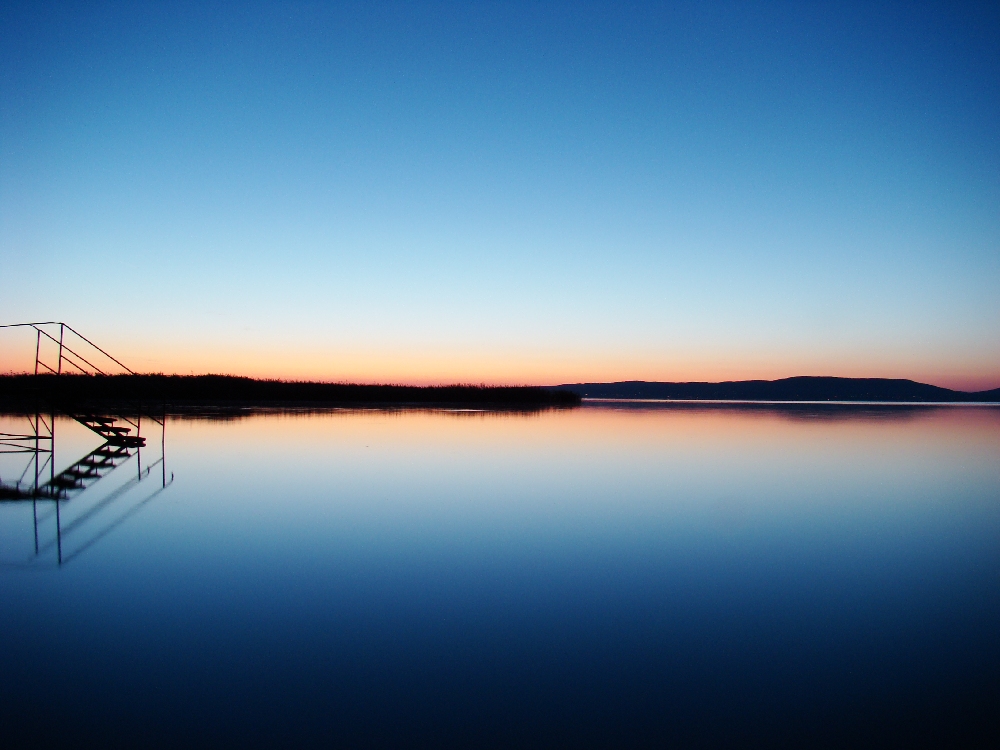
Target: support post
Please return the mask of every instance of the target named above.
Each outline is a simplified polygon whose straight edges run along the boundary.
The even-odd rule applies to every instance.
[[[36,409],[34,425],[35,441],[34,466],[34,483],[32,499],[35,553],[37,557],[39,547],[38,538],[37,499],[39,487],[39,430],[40,414]],[[37,373],[37,353],[36,355],[36,375]],[[53,447],[50,442],[50,451]]]
[[[62,561],[61,536],[60,503],[58,496],[55,501],[56,505],[57,542],[58,563],[61,567]]]
[[[54,482],[55,456],[55,414],[53,410],[50,414],[50,435],[51,439],[50,444],[50,459],[49,463],[50,467],[50,487],[52,482]]]
[[[63,346],[64,332],[65,324],[60,322],[60,327],[59,350],[58,357],[57,374],[61,374],[62,363],[63,353]]]

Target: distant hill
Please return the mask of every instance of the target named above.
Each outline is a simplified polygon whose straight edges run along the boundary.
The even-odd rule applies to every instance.
[[[733,381],[715,383],[701,382],[662,382],[628,381],[609,383],[583,383],[559,385],[552,388],[572,392],[584,398],[684,400],[793,401],[951,402],[1000,402],[1000,388],[981,392],[963,392],[903,379],[819,377],[800,376],[771,381],[763,380]]]

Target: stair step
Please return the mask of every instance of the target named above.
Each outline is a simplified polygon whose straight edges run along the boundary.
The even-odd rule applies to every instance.
[[[100,477],[100,474],[96,473],[87,473],[67,472],[66,474],[67,478],[71,478],[79,481]]]
[[[96,453],[109,459],[117,458],[123,455],[127,455],[127,451],[123,448],[119,446],[114,446],[101,449]]]
[[[84,487],[76,478],[62,476],[58,476],[49,483],[65,489],[76,489]]]

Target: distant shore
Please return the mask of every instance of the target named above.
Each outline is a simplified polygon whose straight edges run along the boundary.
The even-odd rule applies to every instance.
[[[37,402],[132,409],[141,403],[145,409],[157,408],[180,413],[202,409],[223,410],[251,408],[273,408],[374,407],[475,408],[494,410],[532,410],[580,405],[580,397],[566,390],[524,386],[493,386],[459,385],[435,386],[376,385],[267,380],[221,375],[120,375],[106,376],[70,375],[15,375],[0,375],[0,409],[19,412],[34,409]]]
[[[511,386],[457,385],[435,386],[377,385],[269,380],[223,375],[36,375],[0,375],[0,410],[11,412],[34,411],[37,405],[112,408],[120,411],[138,408],[165,410],[170,413],[220,412],[265,409],[319,409],[343,407],[434,408],[469,408],[501,411],[575,407],[585,400],[769,403],[773,402],[908,404],[1000,402],[1000,389],[976,392],[957,391],[910,380],[819,377],[795,377],[772,381],[690,382],[682,383],[635,381],[566,384],[557,386]]]

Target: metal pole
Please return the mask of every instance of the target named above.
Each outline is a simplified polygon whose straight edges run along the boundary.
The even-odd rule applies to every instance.
[[[59,354],[57,370],[57,374],[61,374],[61,370],[63,354],[63,344],[64,332],[65,324],[60,322]]]
[[[141,437],[141,401],[140,401],[136,424],[136,436],[137,438]],[[138,478],[141,482],[141,446],[136,448]]]
[[[62,562],[61,539],[60,503],[59,499],[57,497],[56,502],[57,537],[58,562],[61,567]]]
[[[35,364],[34,373],[37,377],[39,365],[40,343],[41,331],[36,328],[36,359]]]
[[[55,430],[55,415],[53,410],[50,414],[50,432],[51,436],[50,449],[50,482],[49,486],[54,490],[55,449],[55,440],[54,436]],[[62,563],[61,544],[61,527],[59,501],[58,493],[55,498],[56,506],[57,532],[58,558],[60,567]]]
[[[54,411],[50,413],[50,474],[50,483],[54,483],[55,451],[55,439],[54,435],[55,431],[55,416]]]
[[[39,427],[40,415],[36,410],[34,427],[35,437],[35,449],[34,462],[35,466],[34,477],[34,487],[32,500],[33,510],[34,540],[35,554],[38,555],[38,533],[37,510],[37,500],[39,480]],[[37,354],[36,356],[36,375],[37,373]]]
[[[35,448],[34,459],[34,473],[35,477],[34,486],[34,491],[37,496],[39,476],[39,451],[40,447],[39,426],[40,414],[36,411],[34,423]]]

